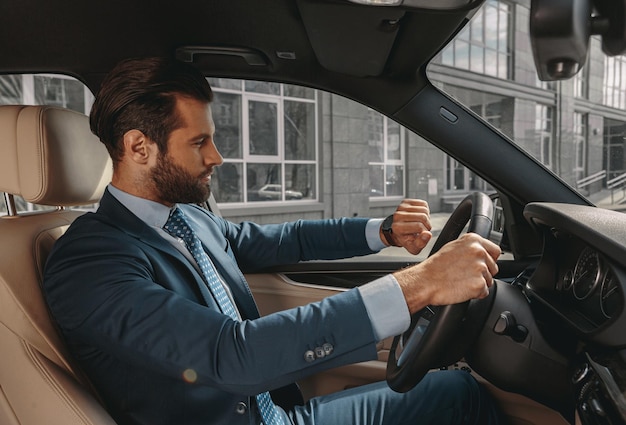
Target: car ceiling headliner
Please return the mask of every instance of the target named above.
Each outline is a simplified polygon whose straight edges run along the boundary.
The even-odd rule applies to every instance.
[[[2,2],[0,8],[0,73],[46,72],[74,75],[85,83],[95,92],[103,76],[121,59],[140,56],[172,56],[183,46],[247,49],[264,60],[267,65],[249,65],[241,56],[230,54],[212,54],[194,55],[195,62],[207,75],[242,78],[255,78],[298,83],[332,91],[363,101],[384,97],[381,109],[394,110],[411,98],[419,88],[420,69],[465,21],[470,9],[442,12],[431,12],[385,7],[371,8],[335,0],[188,0],[143,2],[128,0],[21,0],[17,2]],[[291,56],[296,58],[282,58],[277,54]]]

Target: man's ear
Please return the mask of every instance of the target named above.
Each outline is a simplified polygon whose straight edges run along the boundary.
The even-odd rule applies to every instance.
[[[126,132],[123,137],[124,149],[125,155],[131,160],[139,164],[145,164],[149,163],[151,158],[156,156],[158,152],[158,148],[155,142],[150,139],[141,131],[134,129]]]

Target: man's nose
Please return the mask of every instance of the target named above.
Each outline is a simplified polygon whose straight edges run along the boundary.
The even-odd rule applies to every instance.
[[[204,161],[206,165],[217,166],[221,165],[223,162],[223,157],[222,157],[214,143],[211,143],[209,148],[208,151],[204,157]]]

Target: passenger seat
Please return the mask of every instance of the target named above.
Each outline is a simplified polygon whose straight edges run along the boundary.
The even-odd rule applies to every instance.
[[[88,382],[74,366],[60,336],[51,320],[40,289],[44,264],[53,244],[81,212],[64,208],[92,204],[99,201],[105,187],[110,181],[112,170],[111,160],[105,148],[89,130],[88,118],[83,114],[55,107],[10,105],[0,107],[0,192],[5,192],[10,214],[0,217],[0,425],[68,425],[77,424],[110,425],[115,423],[98,401]],[[19,196],[34,204],[58,207],[44,211],[21,213],[14,211],[13,195]]]

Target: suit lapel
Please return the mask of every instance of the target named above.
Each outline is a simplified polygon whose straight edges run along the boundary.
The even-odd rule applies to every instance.
[[[175,256],[184,258],[181,253],[168,243],[153,229],[136,216],[106,190],[100,202],[98,212],[111,221],[110,224],[120,229],[125,233],[150,245],[155,248]]]
[[[195,284],[201,295],[204,300],[205,305],[217,306],[210,291],[199,272],[180,251],[167,241],[152,228],[136,216],[106,190],[100,202],[100,206],[98,210],[100,217],[105,217],[110,220],[109,224],[111,224],[130,236],[139,240],[155,249],[167,254],[172,257],[179,263],[178,267],[183,267],[187,269],[191,275],[195,277]]]
[[[98,210],[99,215],[108,219],[110,224],[118,228],[124,232],[148,245],[173,257],[195,277],[195,283],[207,305],[217,306],[209,289],[198,271],[181,252],[174,247],[153,229],[135,215],[106,190],[100,202],[100,206]],[[199,237],[222,279],[226,281],[232,293],[238,308],[243,318],[255,318],[259,317],[258,309],[243,275],[235,262],[227,253],[227,241],[220,232],[218,236],[215,232],[199,232]],[[190,208],[184,208],[186,214]],[[198,214],[190,213],[194,218]],[[205,220],[211,220],[208,216]]]

